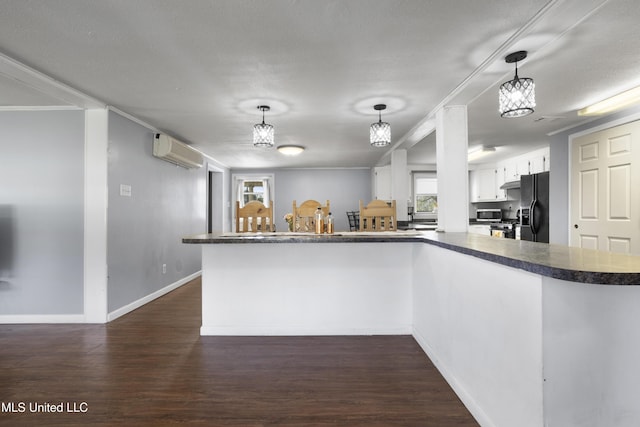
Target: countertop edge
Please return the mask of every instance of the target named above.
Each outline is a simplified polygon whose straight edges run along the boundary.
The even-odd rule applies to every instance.
[[[397,243],[408,242],[429,244],[499,264],[556,279],[580,283],[599,285],[607,285],[640,286],[640,257],[632,257],[638,259],[638,271],[599,271],[592,269],[553,265],[549,262],[538,262],[527,258],[527,254],[544,249],[549,253],[548,258],[552,259],[551,248],[562,253],[584,252],[597,259],[598,252],[554,245],[541,246],[528,242],[515,244],[509,239],[500,239],[463,233],[446,233],[425,232],[417,234],[397,235],[382,234],[378,235],[369,234],[363,235],[304,235],[296,234],[291,236],[260,234],[224,236],[213,234],[204,234],[182,238],[184,244],[212,244],[303,243]],[[609,261],[613,257],[624,259],[629,256],[605,253],[599,255]],[[507,248],[514,253],[509,255],[502,254]],[[485,246],[478,248],[472,246]]]

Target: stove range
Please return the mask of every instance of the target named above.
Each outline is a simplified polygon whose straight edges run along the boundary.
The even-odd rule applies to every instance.
[[[491,236],[496,237],[510,238],[515,239],[516,235],[516,225],[518,224],[517,220],[511,220],[509,221],[504,221],[500,222],[492,223],[490,225]]]

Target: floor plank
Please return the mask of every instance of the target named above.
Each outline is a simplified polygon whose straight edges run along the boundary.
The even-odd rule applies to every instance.
[[[472,426],[478,425],[411,336],[297,337],[199,337],[201,280],[197,279],[153,302],[106,325],[0,325],[0,401],[3,405],[0,425],[25,426],[115,425],[292,426]],[[63,405],[64,412],[31,412],[31,405],[39,404]],[[22,402],[24,412],[8,412],[11,402],[18,411]]]

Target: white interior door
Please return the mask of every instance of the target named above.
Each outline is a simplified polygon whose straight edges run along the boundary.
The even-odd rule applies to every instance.
[[[640,254],[640,120],[576,138],[571,143],[571,246],[623,253]]]

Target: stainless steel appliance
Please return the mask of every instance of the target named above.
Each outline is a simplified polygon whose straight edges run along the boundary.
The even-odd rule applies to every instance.
[[[521,194],[520,221],[521,227],[520,234],[521,240],[525,240],[549,243],[549,172],[537,173],[539,174],[525,175],[521,176],[520,182]]]
[[[501,209],[477,209],[476,214],[476,222],[502,222],[502,213]]]
[[[506,222],[494,223],[490,224],[490,232],[492,237],[498,237],[515,239],[516,235],[516,223],[513,221],[504,221]]]

